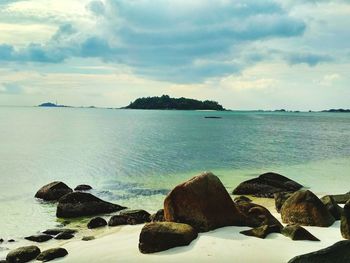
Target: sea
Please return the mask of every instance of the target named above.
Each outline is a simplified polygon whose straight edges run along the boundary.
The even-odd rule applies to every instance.
[[[62,224],[62,220],[55,217],[56,204],[43,202],[34,198],[36,191],[42,186],[53,181],[63,181],[72,188],[80,184],[90,184],[93,188],[92,193],[102,199],[135,209],[143,209],[154,212],[161,208],[166,194],[176,185],[205,171],[211,171],[221,179],[229,193],[241,182],[266,172],[272,171],[277,172],[297,181],[319,195],[343,193],[350,191],[350,113],[301,112],[185,111],[129,110],[113,109],[14,107],[0,107],[0,239],[19,239],[45,229]],[[222,118],[204,118],[209,116]]]

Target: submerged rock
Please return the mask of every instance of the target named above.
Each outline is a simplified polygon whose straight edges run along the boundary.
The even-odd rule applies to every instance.
[[[143,210],[126,210],[128,211],[123,211],[119,214],[126,217],[127,219],[127,223],[131,225],[140,224],[148,222],[150,222],[150,215],[147,211]]]
[[[40,249],[36,246],[24,246],[26,247],[21,247],[14,250],[13,250],[7,254],[6,261],[6,262],[11,263],[22,263],[30,261],[35,259],[40,253]]]
[[[37,235],[34,235],[26,237],[24,238],[27,240],[36,242],[40,243],[45,242],[53,238],[51,235],[41,234]]]
[[[189,225],[180,223],[168,222],[152,222],[154,223],[149,223],[144,226],[140,234],[139,243],[139,248],[140,252],[145,253],[153,253],[166,250],[174,247],[183,246],[189,245],[193,240],[197,238],[198,234],[194,228]]]
[[[36,260],[45,262],[53,260],[57,258],[61,258],[67,255],[68,255],[68,253],[66,249],[62,248],[53,248],[44,251],[40,253]]]
[[[343,213],[341,217],[341,233],[344,239],[350,239],[350,200],[345,204]]]
[[[70,218],[75,217],[88,216],[119,211],[126,208],[119,205],[110,203],[102,200],[96,197],[89,193],[79,192],[74,192],[69,194],[68,194],[59,199],[59,201],[56,212],[56,217]]]
[[[56,235],[63,233],[73,234],[77,232],[77,230],[73,229],[57,228],[53,229],[50,229],[43,231],[44,234],[51,235],[55,236]]]
[[[282,192],[294,192],[302,188],[302,185],[286,177],[276,173],[271,172],[260,175],[259,177],[242,182],[238,187],[234,189],[233,194],[238,195],[252,195],[261,197],[265,197],[272,198],[275,193]]]
[[[95,237],[93,236],[84,236],[82,239],[82,241],[90,241],[95,239]]]
[[[74,188],[75,191],[88,191],[93,189],[90,185],[82,184],[83,185],[79,185]]]
[[[343,209],[337,204],[332,196],[327,195],[327,196],[322,197],[321,200],[326,207],[330,213],[335,219],[336,220],[340,220]]]
[[[290,197],[286,200],[281,209],[281,216],[284,223],[299,224],[301,225],[326,227],[330,226],[334,223],[335,219],[329,212],[326,207],[317,196],[307,189],[306,191],[300,191],[296,192]]]
[[[248,230],[242,231],[240,233],[247,236],[253,236],[255,237],[264,239],[268,234],[273,233],[281,233],[281,230],[280,225],[262,225],[262,226]]]
[[[107,225],[107,224],[106,220],[100,217],[96,217],[92,219],[91,219],[87,225],[88,228],[91,229],[102,227]]]
[[[73,192],[74,191],[65,184],[65,183],[57,181],[55,181],[40,188],[35,195],[36,198],[42,199],[46,201],[56,201],[63,196],[69,193]]]
[[[315,252],[310,253],[294,257],[294,258],[287,262],[290,263],[343,263],[350,262],[350,241],[346,240],[347,241],[342,241],[338,242],[331,246],[324,249],[319,250]]]
[[[275,193],[274,195],[275,203],[275,207],[278,213],[280,213],[281,208],[284,203],[292,194],[293,193],[287,192],[278,192],[280,193]]]
[[[293,240],[303,240],[316,241],[320,241],[319,239],[314,236],[304,228],[299,225],[288,225],[283,228],[282,233],[284,235],[291,238]]]
[[[235,225],[240,226],[244,224],[245,218],[239,211],[228,193],[218,177],[211,173],[204,173],[189,180],[175,187],[166,197],[164,203],[164,216],[166,221],[185,223],[194,227],[197,231],[204,232],[225,226],[231,226]]]
[[[164,209],[162,209],[158,210],[155,214],[153,214],[150,216],[150,220],[153,222],[161,222],[165,221],[164,216]]]
[[[66,232],[61,232],[63,233],[58,233],[60,234],[56,235],[54,239],[59,240],[68,240],[74,237],[74,235],[70,233]]]

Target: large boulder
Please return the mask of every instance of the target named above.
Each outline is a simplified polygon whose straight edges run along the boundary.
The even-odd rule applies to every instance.
[[[340,220],[343,209],[337,204],[332,196],[327,195],[327,196],[322,197],[321,200],[326,207],[330,213],[335,219],[336,220]]]
[[[289,263],[343,263],[350,262],[350,241],[346,240],[347,241],[342,241],[338,242],[331,246],[317,251],[295,257],[288,262]]]
[[[69,193],[73,192],[74,191],[65,184],[65,183],[57,181],[55,181],[40,188],[35,195],[36,198],[42,199],[46,201],[56,201],[63,196]]]
[[[233,201],[218,177],[211,173],[204,173],[189,180],[175,187],[166,197],[164,203],[164,217],[166,221],[176,222],[189,224],[201,232],[212,230],[220,227],[237,225],[238,226],[244,225],[244,217],[237,208]]]
[[[40,253],[36,260],[45,262],[53,260],[59,258],[61,258],[67,255],[68,253],[66,249],[62,248],[53,248],[44,251]]]
[[[102,200],[89,193],[79,192],[74,192],[66,195],[59,199],[59,200],[56,212],[56,216],[60,218],[71,218],[75,217],[88,216],[119,211],[126,208],[119,205],[113,204]]]
[[[320,241],[319,239],[314,236],[304,228],[299,225],[288,225],[283,228],[282,233],[284,235],[291,238],[293,240],[303,240],[316,241]]]
[[[108,226],[113,226],[111,227],[115,226],[126,225],[128,224],[128,217],[123,215],[115,215],[111,217],[108,222]]]
[[[281,223],[269,212],[269,210],[262,206],[251,202],[243,201],[239,201],[241,202],[236,203],[236,205],[239,211],[245,216],[246,220],[246,221],[245,225],[253,227],[260,227],[265,225],[272,226],[278,226],[280,230],[279,233],[283,227]]]
[[[22,263],[30,261],[35,259],[40,253],[40,249],[36,246],[24,246],[26,247],[21,247],[14,250],[13,250],[7,254],[6,261],[6,262],[11,263]]]
[[[350,200],[348,200],[344,207],[343,213],[341,217],[341,233],[344,239],[350,239]]]
[[[148,222],[150,222],[150,213],[144,210],[126,210],[128,211],[123,211],[119,214],[122,216],[125,216],[127,219],[127,223],[131,225],[140,224]]]
[[[262,226],[248,230],[242,231],[240,233],[247,236],[251,236],[263,239],[265,239],[266,236],[271,233],[280,233],[281,231],[281,229],[279,225],[262,225]]]
[[[145,225],[142,229],[139,239],[139,248],[140,252],[145,253],[153,253],[166,250],[174,247],[183,246],[189,245],[193,240],[197,238],[198,234],[194,228],[189,225],[180,223],[168,222],[153,222]]]
[[[307,191],[300,191],[296,192],[290,197],[285,201],[281,209],[281,216],[284,223],[297,224],[309,226],[314,226],[327,227],[333,224],[335,220],[333,216],[329,212],[326,207],[319,198],[310,191],[306,190]]]
[[[292,194],[293,193],[287,192],[277,192],[279,193],[275,193],[274,196],[275,203],[275,207],[278,213],[280,213],[281,208],[284,203]]]
[[[94,217],[96,218],[92,218],[88,223],[87,226],[89,229],[93,229],[101,227],[108,225],[107,224],[106,220],[101,217]]]
[[[238,195],[252,195],[256,196],[261,197],[273,198],[275,193],[282,192],[294,192],[302,188],[302,185],[288,178],[277,173],[269,172],[270,173],[265,173],[256,178],[245,181],[240,184],[233,190],[233,194]]]

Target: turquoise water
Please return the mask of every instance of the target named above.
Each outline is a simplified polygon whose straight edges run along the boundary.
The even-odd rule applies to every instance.
[[[241,181],[261,173],[272,170],[282,173],[306,185],[318,193],[350,191],[350,114],[326,113],[279,113],[243,112],[153,111],[92,109],[56,108],[32,108],[0,107],[0,238],[18,238],[55,225],[59,223],[55,217],[55,205],[41,203],[33,198],[36,190],[46,183],[56,180],[64,181],[72,187],[82,183],[90,184],[95,188],[93,193],[104,199],[133,208],[142,208],[154,211],[161,207],[165,195],[173,186],[203,171],[213,171],[221,178],[228,190],[232,190]],[[222,119],[205,119],[204,116],[222,116]]]

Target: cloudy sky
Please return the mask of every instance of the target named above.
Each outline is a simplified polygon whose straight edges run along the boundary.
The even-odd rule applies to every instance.
[[[57,101],[62,104],[73,105],[117,107],[123,106],[138,97],[168,94],[172,96],[217,100],[227,108],[236,109],[272,109],[281,108],[306,110],[311,109],[316,110],[328,108],[350,108],[350,0],[211,0],[5,0],[0,0],[0,105],[35,105],[45,101]]]

